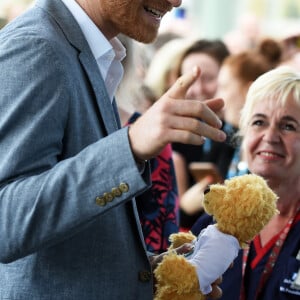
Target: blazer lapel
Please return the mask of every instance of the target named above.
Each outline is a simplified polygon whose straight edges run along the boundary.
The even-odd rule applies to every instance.
[[[79,58],[82,64],[91,83],[91,85],[95,95],[97,104],[99,109],[101,113],[102,118],[108,134],[114,132],[119,128],[117,119],[118,117],[115,113],[113,106],[107,92],[106,87],[95,59],[90,51],[84,51],[80,53]]]
[[[117,112],[115,112],[110,99],[107,93],[105,85],[96,61],[84,36],[78,24],[66,6],[59,0],[37,0],[36,5],[46,10],[55,20],[59,25],[69,43],[79,51],[79,60],[85,71],[91,84],[92,89],[107,132],[109,134],[119,129]]]

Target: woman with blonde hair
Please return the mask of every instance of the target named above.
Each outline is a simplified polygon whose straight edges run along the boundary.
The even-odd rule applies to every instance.
[[[242,146],[250,172],[261,176],[266,179],[269,185],[278,196],[277,209],[279,211],[253,240],[245,250],[241,251],[232,268],[224,274],[222,287],[223,291],[222,300],[252,300],[256,299],[271,300],[295,300],[300,298],[300,155],[300,73],[289,67],[279,67],[260,76],[250,87],[240,119],[240,133],[243,139]],[[195,226],[192,231],[196,234],[203,228]]]

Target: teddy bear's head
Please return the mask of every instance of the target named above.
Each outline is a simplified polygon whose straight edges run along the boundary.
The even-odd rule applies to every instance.
[[[229,180],[225,180],[224,184],[216,184],[210,185],[209,189],[205,192],[203,203],[204,208],[207,213],[214,216],[219,230],[225,233],[230,234],[236,237],[243,248],[268,222],[277,212],[276,206],[277,196],[268,186],[266,182],[262,177],[252,174],[248,174],[242,176],[234,177]]]

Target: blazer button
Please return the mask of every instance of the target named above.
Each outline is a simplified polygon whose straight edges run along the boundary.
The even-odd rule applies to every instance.
[[[103,196],[106,201],[107,202],[105,203],[110,202],[114,199],[114,196],[110,193],[104,193]]]
[[[152,277],[152,273],[150,271],[144,270],[142,271],[140,271],[139,274],[139,280],[142,282],[148,282],[150,281]]]
[[[116,187],[114,189],[113,187],[111,192],[114,197],[120,197],[122,194],[122,190],[121,192],[120,188]]]
[[[105,206],[106,205],[106,201],[104,197],[98,197],[100,196],[96,197],[96,204],[100,206]]]
[[[129,187],[127,183],[122,183],[119,185],[119,189],[124,193],[128,192],[129,191]]]

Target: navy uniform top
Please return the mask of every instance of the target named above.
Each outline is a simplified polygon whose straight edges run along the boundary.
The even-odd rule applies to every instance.
[[[250,245],[250,249],[247,262],[247,266],[245,270],[244,284],[245,292],[245,300],[300,300],[300,289],[294,288],[293,283],[296,278],[298,272],[300,272],[300,260],[296,258],[300,248],[300,213],[299,211],[282,247],[275,264],[272,272],[268,280],[262,288],[261,294],[256,298],[256,294],[259,284],[260,279],[273,246],[268,244],[264,247],[260,247],[257,237]],[[242,261],[243,252],[241,249],[235,261],[233,267],[227,270],[223,276],[223,281],[220,286],[223,292],[222,300],[240,300],[240,292],[242,284]],[[197,235],[204,228],[213,221],[211,217],[205,214],[196,222],[191,231]]]

